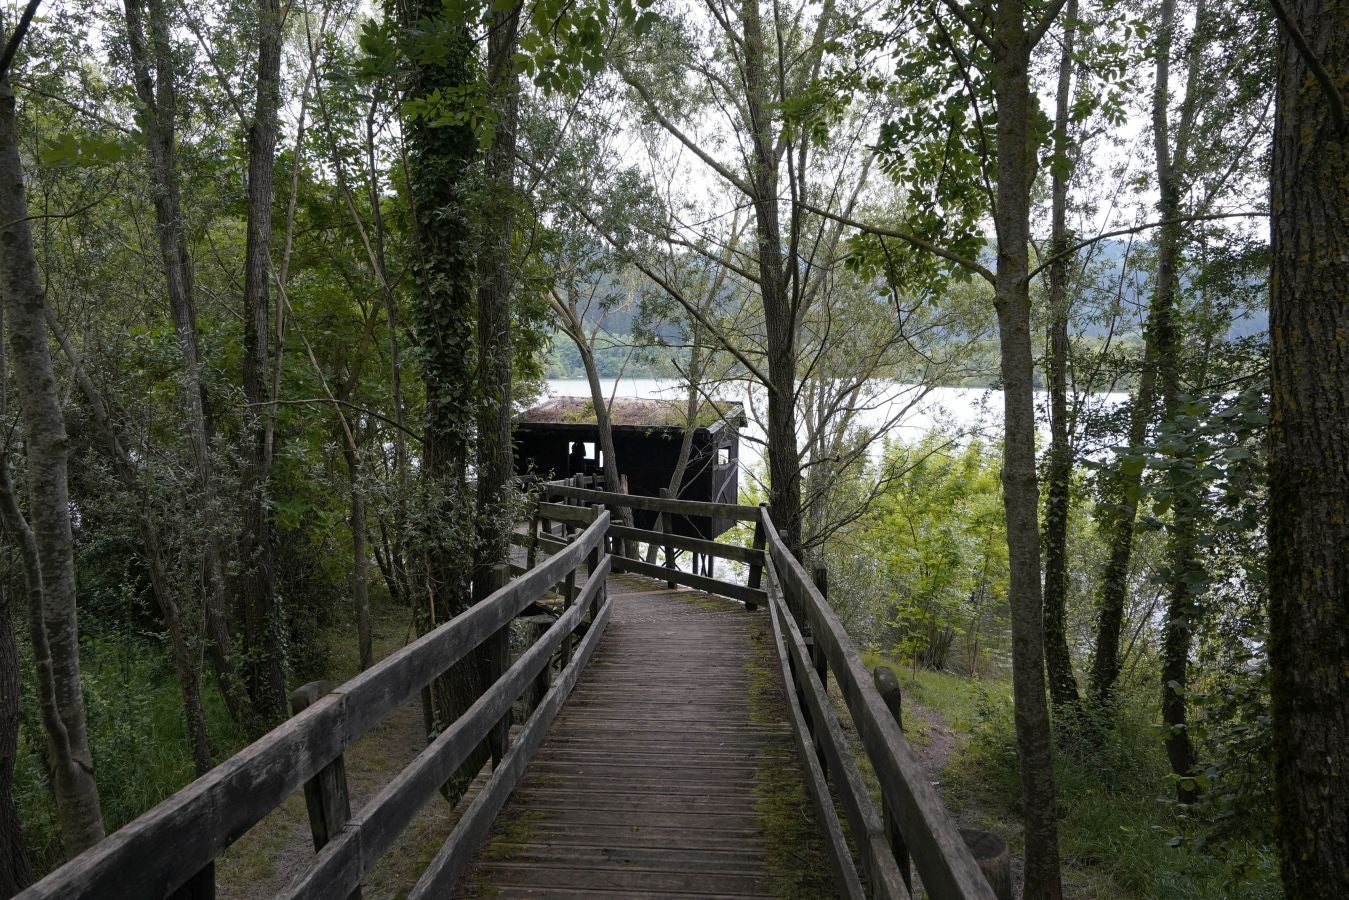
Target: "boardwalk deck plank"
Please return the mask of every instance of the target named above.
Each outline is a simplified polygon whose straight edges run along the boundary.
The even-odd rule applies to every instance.
[[[614,603],[611,622],[589,665],[513,797],[495,824],[492,838],[456,892],[459,897],[699,897],[765,897],[780,894],[782,872],[776,872],[758,791],[768,758],[797,767],[789,724],[785,720],[752,715],[748,666],[766,657],[769,635],[766,615],[690,590],[659,590],[650,579],[618,574],[608,581]]]

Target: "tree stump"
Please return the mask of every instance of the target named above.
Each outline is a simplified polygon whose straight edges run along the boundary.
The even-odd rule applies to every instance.
[[[1013,895],[1010,852],[1008,846],[1002,839],[987,831],[962,828],[959,832],[998,900],[1012,900]]]

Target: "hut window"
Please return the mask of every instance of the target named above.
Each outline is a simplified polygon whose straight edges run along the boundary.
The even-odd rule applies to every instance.
[[[731,460],[729,447],[718,447],[717,450],[716,464],[718,467],[729,465]]]

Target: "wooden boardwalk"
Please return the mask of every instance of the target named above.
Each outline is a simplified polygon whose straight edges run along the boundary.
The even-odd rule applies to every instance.
[[[594,655],[518,789],[493,827],[492,838],[458,888],[461,897],[821,897],[834,895],[800,775],[800,764],[788,723],[766,610],[747,612],[741,604],[684,589],[666,590],[662,582],[630,575],[611,576],[608,587],[614,605],[611,621]]]

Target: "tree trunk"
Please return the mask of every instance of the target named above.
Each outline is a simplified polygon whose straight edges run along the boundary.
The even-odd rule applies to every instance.
[[[365,671],[373,665],[372,627],[369,594],[369,556],[365,500],[360,481],[360,456],[348,423],[344,419],[341,423],[344,457],[348,470],[350,489],[350,509],[349,524],[352,541],[353,565],[351,580],[353,602],[355,606],[360,670]]]
[[[114,472],[126,492],[133,498],[137,508],[136,523],[142,546],[139,553],[145,565],[153,595],[161,611],[169,640],[169,646],[183,701],[186,730],[197,776],[203,775],[214,766],[201,692],[200,627],[184,622],[174,580],[168,573],[169,567],[154,510],[135,463],[123,444],[102,396],[86,372],[83,362],[50,310],[44,309],[48,327],[68,360],[73,376],[85,396],[92,419],[103,441]]]
[[[187,245],[180,196],[175,142],[176,90],[166,14],[162,0],[124,0],[129,53],[143,120],[142,131],[148,158],[159,246],[175,333],[185,372],[182,399],[200,501],[210,510],[218,505],[211,457],[213,430],[197,343],[192,262]],[[212,529],[206,536],[202,554],[202,566],[209,654],[224,698],[235,721],[249,719],[253,711],[239,689],[233,658],[233,642],[226,609],[223,563],[218,540]]]
[[[272,452],[266,426],[271,398],[269,363],[271,250],[275,154],[277,140],[283,17],[279,0],[258,0],[258,65],[254,116],[248,135],[248,195],[243,296],[244,346],[242,380],[244,396],[251,409],[247,418],[251,453],[243,467],[241,491],[242,519],[239,542],[240,572],[236,583],[237,607],[243,611],[245,638],[251,651],[246,681],[255,708],[270,722],[279,722],[287,716],[285,665],[285,623],[276,594],[272,555],[273,529],[269,499]]]
[[[6,525],[18,536],[27,575],[29,613],[43,722],[47,735],[62,842],[68,854],[75,855],[103,838],[104,830],[87,733],[80,670],[73,540],[67,474],[67,435],[49,351],[45,318],[45,292],[34,253],[18,145],[15,100],[8,79],[0,79],[0,224],[0,295],[3,299],[15,372],[15,383],[23,425],[31,527],[20,514],[5,465],[3,489]]]
[[[6,587],[0,584],[0,897],[10,897],[26,887],[32,881],[32,872],[13,791],[21,710],[21,690],[20,669],[13,613]]]
[[[1171,465],[1167,477],[1173,513],[1167,536],[1167,605],[1162,647],[1161,704],[1166,751],[1173,772],[1177,777],[1177,801],[1190,804],[1196,797],[1195,784],[1186,778],[1194,773],[1195,757],[1188,730],[1186,697],[1191,631],[1197,617],[1196,602],[1203,569],[1195,557],[1195,527],[1201,501],[1178,463]],[[1172,224],[1158,229],[1157,268],[1150,319],[1154,320],[1157,374],[1168,453],[1179,463],[1188,451],[1188,436],[1178,433],[1181,396],[1180,339],[1176,313],[1182,225]],[[1192,43],[1190,74],[1173,150],[1169,122],[1169,66],[1176,22],[1176,0],[1163,0],[1160,15],[1153,107],[1154,144],[1159,191],[1159,216],[1162,221],[1174,220],[1181,215],[1181,181],[1195,105],[1197,82],[1195,58],[1199,38]],[[1196,31],[1204,25],[1206,3],[1202,0],[1196,7]]]
[[[1029,78],[1031,46],[1026,27],[1026,0],[1003,0],[993,13],[999,50],[994,57],[994,85],[997,107],[997,207],[995,217],[998,251],[995,291],[998,317],[1004,399],[1005,433],[1002,479],[1008,544],[1015,720],[1025,823],[1025,898],[1056,900],[1062,896],[1058,849],[1056,793],[1048,707],[1045,691],[1044,661],[1033,381],[1034,365],[1030,336],[1028,265],[1030,194],[1036,152],[1029,131],[1033,115]]]
[[[1060,57],[1054,137],[1055,155],[1052,177],[1052,224],[1051,253],[1058,257],[1049,269],[1050,334],[1047,361],[1050,402],[1051,436],[1046,475],[1044,609],[1043,617],[1046,663],[1050,693],[1057,714],[1078,707],[1079,696],[1066,634],[1065,617],[1068,587],[1067,543],[1073,464],[1073,452],[1068,417],[1069,322],[1071,307],[1068,280],[1069,257],[1063,255],[1069,241],[1066,219],[1068,186],[1070,178],[1068,128],[1072,89],[1072,71],[1078,0],[1069,0],[1065,9],[1066,24]]]
[[[767,433],[770,498],[774,518],[791,553],[801,556],[801,475],[796,433],[796,313],[789,297],[784,270],[779,201],[778,143],[772,121],[773,102],[765,56],[767,50],[758,0],[743,0],[741,12],[743,31],[743,73],[752,145],[749,172],[756,226],[759,285],[764,312],[768,362],[768,422]]]
[[[1271,457],[1269,547],[1271,693],[1283,883],[1287,896],[1308,899],[1349,897],[1349,683],[1344,667],[1349,657],[1349,472],[1349,216],[1349,133],[1343,123],[1343,74],[1349,71],[1349,10],[1343,4],[1317,0],[1285,0],[1289,19],[1305,36],[1308,49],[1299,52],[1285,25],[1280,46],[1271,191],[1273,266],[1271,300]],[[1331,95],[1309,66],[1310,54],[1339,82],[1340,95]]]
[[[427,503],[423,540],[427,606],[419,624],[426,631],[469,607],[473,564],[473,499],[468,488],[466,470],[476,416],[474,342],[473,240],[467,210],[469,171],[477,152],[477,138],[467,124],[437,124],[417,117],[406,122],[409,204],[413,210],[418,291],[413,320],[421,347],[422,378],[427,398],[422,477]],[[430,21],[442,26],[447,46],[443,57],[412,65],[407,97],[455,96],[472,83],[473,44],[466,25],[437,0],[418,0],[399,7],[408,41]],[[433,684],[428,712],[433,731],[454,722],[492,681],[489,656],[479,648]],[[458,800],[488,756],[485,743],[471,755],[445,788],[450,800]]]
[[[514,64],[521,7],[517,4],[505,10],[494,11],[488,42],[488,77],[497,113],[496,126],[486,164],[486,186],[492,200],[482,206],[496,212],[484,224],[484,246],[479,258],[480,281],[477,294],[478,381],[481,398],[477,427],[477,491],[478,511],[475,583],[490,584],[493,568],[509,562],[512,525],[511,482],[514,472],[512,445],[512,399],[513,353],[511,328],[512,252],[515,196],[514,177],[519,96],[517,75]]]
[[[18,749],[18,737],[22,711],[22,684],[14,615],[6,585],[0,583],[0,897],[10,897],[27,886],[32,880],[32,869],[13,792]],[[8,421],[8,384],[4,321],[4,305],[0,302],[0,420]],[[8,458],[0,449],[0,489],[8,493],[0,503],[0,509],[11,506],[17,510],[18,506],[9,477]],[[11,517],[0,510],[0,529],[7,529]]]

